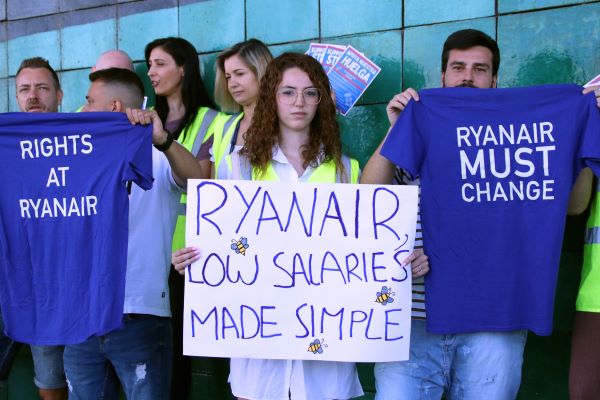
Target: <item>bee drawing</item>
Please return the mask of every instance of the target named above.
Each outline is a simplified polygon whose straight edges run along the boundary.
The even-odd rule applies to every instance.
[[[323,348],[325,347],[329,347],[325,344],[324,343],[324,339],[318,340],[320,339],[315,339],[314,341],[309,344],[308,351],[313,353],[314,354],[322,354],[323,352]]]
[[[246,249],[249,248],[249,244],[247,242],[247,238],[245,237],[240,237],[240,239],[238,240],[232,239],[231,249],[235,251],[236,254],[241,254],[245,256]]]
[[[375,301],[380,304],[385,305],[389,303],[392,303],[394,300],[393,296],[396,294],[392,292],[390,287],[389,290],[387,286],[383,286],[381,290],[381,292],[377,292],[376,295],[376,299]]]

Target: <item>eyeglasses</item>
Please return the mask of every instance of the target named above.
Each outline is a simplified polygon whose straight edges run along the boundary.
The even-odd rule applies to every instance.
[[[298,91],[294,88],[283,87],[277,90],[277,98],[282,104],[291,105],[295,103],[298,97]],[[306,88],[301,92],[304,103],[313,105],[319,103],[321,99],[321,94],[318,88]]]

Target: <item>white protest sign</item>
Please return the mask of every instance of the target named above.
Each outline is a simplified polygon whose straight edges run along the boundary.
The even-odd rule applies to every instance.
[[[400,264],[413,250],[417,210],[417,187],[338,184],[322,184],[237,181],[193,180],[188,182],[186,244],[202,249],[201,259],[186,269],[184,324],[184,355],[369,362],[404,360],[408,358],[411,305],[411,268]]]

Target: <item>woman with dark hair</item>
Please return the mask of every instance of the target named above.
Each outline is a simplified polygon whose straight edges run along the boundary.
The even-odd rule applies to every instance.
[[[211,171],[210,155],[209,150],[213,141],[213,127],[218,114],[201,79],[198,55],[194,46],[185,39],[173,37],[155,39],[145,47],[145,57],[148,69],[148,75],[156,95],[155,109],[165,129],[170,135],[169,140],[176,140],[196,157],[202,171],[202,178],[209,178]],[[174,344],[172,398],[185,398],[189,392],[191,377],[191,364],[189,358],[182,356],[182,344],[183,280],[169,278],[171,307],[173,314]],[[173,235],[173,247],[180,248],[185,245],[185,207],[186,197],[182,195],[180,201],[184,206],[177,208],[180,210]]]
[[[183,38],[170,37],[153,40],[145,47],[145,57],[148,69],[148,75],[156,95],[156,103],[155,108],[166,130],[181,144],[197,156],[207,178],[210,174],[210,162],[208,154],[212,139],[212,132],[209,128],[217,113],[213,110],[215,106],[210,98],[201,78],[197,51],[192,44]],[[197,148],[193,152],[197,137],[200,136],[203,149],[199,153]]]
[[[148,75],[156,95],[156,102],[155,109],[159,116],[165,129],[170,135],[170,140],[176,140],[196,157],[202,169],[203,178],[209,178],[211,169],[210,155],[209,151],[213,141],[213,128],[218,112],[213,109],[215,105],[210,98],[201,78],[197,51],[191,43],[181,38],[169,37],[157,39],[149,43],[145,49],[145,57],[148,68]],[[173,248],[182,248],[185,243],[185,215],[181,214],[178,218],[173,240]],[[183,204],[186,198],[182,197]]]

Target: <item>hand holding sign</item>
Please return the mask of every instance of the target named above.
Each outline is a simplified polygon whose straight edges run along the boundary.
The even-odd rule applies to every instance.
[[[180,274],[184,276],[185,269],[200,258],[201,254],[200,248],[192,247],[187,247],[177,250],[172,254],[171,263],[176,271]]]

